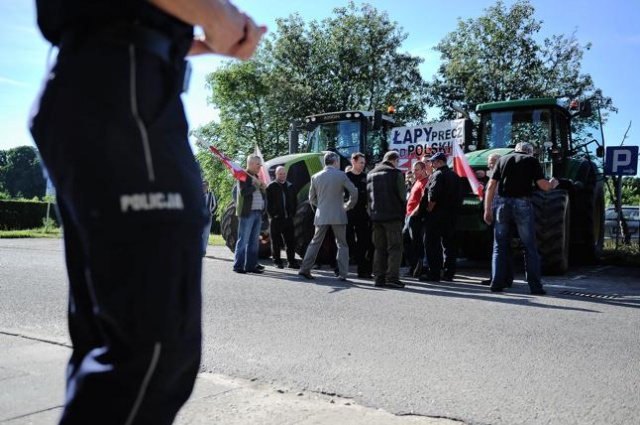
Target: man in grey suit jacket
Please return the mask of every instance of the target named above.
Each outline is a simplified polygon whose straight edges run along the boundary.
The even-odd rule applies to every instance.
[[[359,192],[343,171],[339,170],[339,155],[333,152],[328,152],[324,157],[325,168],[321,171],[312,176],[309,192],[309,203],[316,208],[314,223],[315,227],[315,233],[307,249],[298,274],[308,279],[314,279],[310,272],[314,263],[328,228],[331,227],[335,236],[338,248],[337,259],[340,280],[345,281],[348,273],[349,259],[348,245],[346,239],[346,226],[348,221],[346,211],[356,206]],[[345,188],[349,194],[348,202],[344,203],[344,194]]]

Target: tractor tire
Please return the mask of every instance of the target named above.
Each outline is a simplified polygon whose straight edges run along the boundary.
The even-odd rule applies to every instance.
[[[238,228],[238,219],[235,213],[236,208],[234,200],[229,204],[228,204],[223,213],[220,225],[221,229],[221,233],[227,247],[233,252],[234,252],[237,240]]]
[[[232,201],[226,208],[223,214],[221,222],[221,233],[227,247],[233,252],[235,252],[238,232],[238,218],[236,215],[236,208],[235,201]],[[259,258],[267,258],[271,257],[271,246],[269,234],[269,222],[265,215],[263,218],[260,235],[259,254],[258,252]]]
[[[464,234],[458,236],[458,246],[463,257],[472,260],[491,260],[493,249],[493,228],[488,228],[481,232]]]
[[[535,215],[535,225],[538,250],[540,254],[543,274],[550,275],[558,275],[563,274],[568,270],[570,245],[570,205],[568,193],[560,188],[546,192],[536,190],[531,198]]]
[[[571,240],[570,259],[572,264],[593,265],[601,258],[604,240],[604,187],[603,182],[596,182],[596,167],[591,163],[585,162],[581,168],[585,170],[580,174],[580,181],[572,199]]]
[[[312,239],[315,232],[314,220],[315,214],[311,206],[308,201],[303,201],[298,207],[293,220],[294,224],[294,230],[296,246],[296,253],[302,258],[304,258],[307,248]],[[333,232],[329,230],[326,235],[315,261],[316,264],[331,264],[335,263],[337,250],[333,236]]]

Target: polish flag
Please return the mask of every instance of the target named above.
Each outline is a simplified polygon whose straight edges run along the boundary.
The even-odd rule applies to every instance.
[[[483,187],[478,180],[459,144],[454,141],[453,158],[453,171],[461,177],[466,177],[468,180],[472,190],[482,201],[483,197]]]
[[[258,178],[263,182],[268,185],[271,181],[270,178],[264,159],[260,150],[258,146],[256,145],[255,149],[254,154],[260,158],[262,165],[260,170],[258,174]]]
[[[198,143],[200,146],[208,149],[219,158],[222,162],[231,172],[234,178],[239,181],[246,181],[248,175],[246,171],[239,165],[232,160],[218,149],[211,145],[205,144],[198,140]]]

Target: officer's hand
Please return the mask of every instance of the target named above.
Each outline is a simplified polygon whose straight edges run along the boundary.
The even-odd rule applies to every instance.
[[[491,225],[493,221],[493,213],[491,209],[484,211],[484,220],[487,225]]]
[[[190,55],[209,53],[216,53],[240,59],[248,59],[253,55],[262,36],[268,29],[264,26],[257,26],[253,20],[245,14],[238,11],[236,7],[227,1],[219,2],[218,13],[212,17],[210,25],[203,25],[204,35],[195,39],[189,52]]]

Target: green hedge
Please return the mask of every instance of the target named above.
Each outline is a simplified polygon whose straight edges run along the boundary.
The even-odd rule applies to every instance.
[[[12,201],[0,200],[0,230],[15,230],[39,228],[43,226],[43,221],[47,215],[47,202],[21,201]],[[54,203],[50,205],[49,217],[58,225],[58,220]]]

